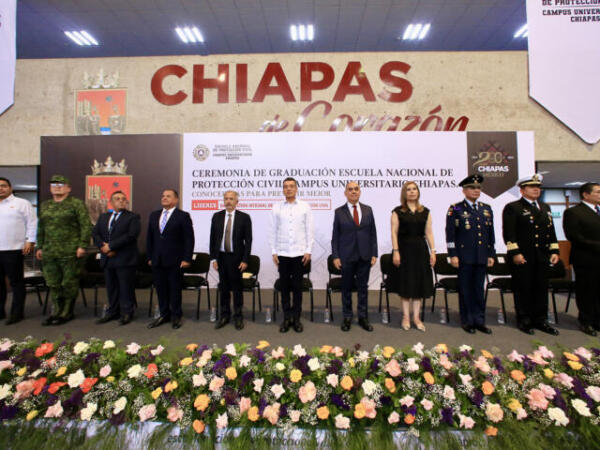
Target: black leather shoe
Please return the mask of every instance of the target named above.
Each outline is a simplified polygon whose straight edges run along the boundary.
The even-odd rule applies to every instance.
[[[119,323],[122,325],[126,325],[130,323],[133,319],[133,314],[126,314],[120,319]]]
[[[588,325],[579,324],[579,329],[584,333],[591,336],[597,336],[597,333],[592,326]]]
[[[0,320],[2,320],[6,318],[6,314],[3,310],[1,313],[0,311]]]
[[[463,325],[462,328],[465,332],[471,334],[475,334],[475,328],[473,326],[469,325]]]
[[[97,322],[94,323],[98,324],[102,324],[115,320],[119,319],[119,317],[118,315],[114,315],[108,316],[108,315],[106,316],[101,318],[95,321]]]
[[[559,331],[546,323],[541,324],[537,325],[534,327],[539,330],[548,334],[555,335],[555,336],[559,335]]]
[[[12,316],[6,321],[6,325],[11,325],[19,322],[24,319],[22,318],[24,317],[20,317]]]
[[[215,329],[219,329],[222,328],[230,322],[230,317],[221,317],[219,321],[216,323],[215,328]]]
[[[303,326],[299,318],[295,318],[293,322],[293,329],[298,333],[304,332],[303,331]]]
[[[365,330],[369,332],[372,332],[373,330],[373,326],[369,323],[368,319],[364,318],[359,318],[358,320],[358,324]]]
[[[492,330],[484,325],[476,325],[475,328],[476,330],[486,334],[492,334]]]
[[[289,319],[285,319],[282,323],[279,330],[281,333],[285,333],[288,332],[291,325],[291,321]]]
[[[600,325],[596,324],[593,324],[592,327],[595,331],[600,332]]]
[[[75,316],[73,315],[75,314],[71,314],[67,316],[59,316],[55,321],[55,325],[61,325],[69,322],[73,320]]]
[[[341,325],[341,330],[346,332],[350,330],[352,321],[352,319],[348,319],[344,318],[343,321]]]
[[[234,323],[236,330],[242,330],[244,327],[244,322],[242,318],[236,318],[234,321]]]
[[[43,326],[50,326],[58,324],[56,323],[57,317],[53,316],[49,316],[40,324]]]
[[[147,328],[151,329],[162,325],[166,323],[170,322],[170,319],[161,316],[150,323],[147,327]]]
[[[174,318],[172,322],[172,327],[173,329],[177,329],[181,328],[182,324],[182,322],[181,318]]]
[[[517,328],[522,332],[529,335],[534,335],[534,331],[530,326],[526,325],[518,325],[518,327]]]

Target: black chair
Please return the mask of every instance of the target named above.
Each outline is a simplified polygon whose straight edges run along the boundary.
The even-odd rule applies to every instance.
[[[390,322],[390,318],[389,291],[391,287],[395,285],[392,281],[392,277],[398,274],[394,272],[392,254],[385,254],[380,257],[380,268],[382,276],[382,280],[380,284],[379,297],[379,314],[382,310],[382,296],[384,290],[386,299],[388,322]]]
[[[35,290],[38,299],[39,305],[43,307],[43,313],[45,316],[49,295],[49,289],[45,282],[44,276],[40,275],[34,275],[30,276],[25,276],[24,279],[26,289],[31,289]],[[45,290],[45,301],[42,301],[41,292]]]
[[[207,293],[208,312],[211,308],[210,292],[209,288],[208,273],[210,269],[210,256],[206,253],[194,253],[192,259],[191,266],[185,269],[183,277],[183,289],[188,290],[197,290],[197,302],[196,319],[199,320],[200,316],[201,288],[205,286]]]
[[[308,292],[310,296],[310,302],[311,306],[310,313],[310,318],[311,322],[314,322],[314,302],[313,285],[310,279],[311,265],[310,259],[307,265],[303,265],[302,292]],[[281,284],[280,279],[277,279],[274,284],[273,293],[273,320],[276,320],[276,313],[279,309],[279,295],[281,291]]]
[[[94,289],[94,316],[97,316],[98,292],[98,288],[105,286],[105,281],[104,272],[99,263],[100,259],[100,252],[86,254],[82,275],[80,279],[80,289],[85,306],[87,307],[87,302],[85,294],[85,289]]]
[[[571,296],[575,289],[575,283],[571,278],[570,271],[567,271],[561,259],[555,264],[550,266],[549,273],[549,290],[551,294],[555,323],[558,324],[558,318],[555,295],[558,293],[567,293],[567,300],[565,312],[567,312]]]
[[[138,260],[138,264],[136,269],[135,280],[135,289],[150,289],[148,313],[148,317],[152,317],[152,308],[154,287],[153,283],[154,281],[151,266],[148,265],[147,256],[145,253],[140,253]],[[136,307],[137,305],[137,299],[136,301]]]
[[[338,270],[333,263],[333,256],[329,255],[327,260],[328,272],[329,279],[326,286],[326,308],[328,308],[330,312],[331,319],[333,322],[332,297],[332,293],[337,292],[342,292],[342,285],[341,270]],[[352,290],[352,292],[357,292],[357,285],[354,279]]]
[[[256,293],[258,293],[258,297],[259,311],[262,311],[262,304],[260,284],[258,280],[258,276],[260,269],[260,258],[255,255],[250,255],[247,268],[243,274],[242,283],[242,292],[252,292],[252,321],[255,321],[256,297]],[[217,316],[220,320],[220,293],[217,288]]]
[[[454,268],[450,263],[448,253],[439,253],[436,258],[436,262],[434,268],[434,274],[435,280],[431,311],[432,313],[434,312],[437,289],[443,289],[444,293],[445,306],[446,310],[446,322],[449,323],[448,293],[458,293],[458,269]]]
[[[493,267],[487,267],[486,272],[487,283],[485,293],[485,301],[487,302],[488,293],[490,289],[497,289],[500,293],[502,312],[505,324],[507,323],[507,318],[504,298],[504,294],[513,293],[512,283],[512,279],[508,257],[506,254],[497,254],[495,260]],[[491,279],[490,277],[495,277]]]

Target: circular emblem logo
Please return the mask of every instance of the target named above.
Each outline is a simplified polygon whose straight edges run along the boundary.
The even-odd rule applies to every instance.
[[[207,159],[210,153],[210,152],[209,148],[203,145],[197,145],[193,150],[193,155],[195,159],[199,161],[203,161]]]

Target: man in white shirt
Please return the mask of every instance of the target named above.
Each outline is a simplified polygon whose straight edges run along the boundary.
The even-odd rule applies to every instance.
[[[277,265],[279,271],[284,319],[280,327],[280,332],[285,333],[292,326],[296,332],[303,332],[303,327],[300,320],[302,305],[302,288],[303,266],[309,265],[314,240],[312,211],[307,203],[296,198],[297,190],[297,183],[294,178],[288,177],[283,182],[283,191],[286,201],[273,205],[269,238],[272,251],[273,262]],[[290,305],[290,292],[293,292],[293,305]]]
[[[13,298],[10,315],[6,323],[8,325],[16,323],[22,320],[24,315],[25,287],[23,272],[24,256],[32,253],[36,239],[37,220],[35,212],[30,202],[24,199],[15,197],[12,192],[12,185],[8,179],[0,177],[0,230],[3,230],[0,234],[0,284],[0,319],[5,319],[5,306],[6,298],[5,277],[9,278],[13,294]]]

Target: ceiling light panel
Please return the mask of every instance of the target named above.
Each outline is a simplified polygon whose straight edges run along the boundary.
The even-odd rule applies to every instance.
[[[195,44],[204,43],[204,38],[202,34],[199,29],[195,26],[179,27],[175,28],[175,32],[181,41],[186,44]]]
[[[290,38],[294,41],[314,41],[315,30],[313,24],[291,24],[290,27]]]
[[[76,44],[80,46],[98,46],[99,44],[98,42],[91,34],[84,30],[77,31],[71,30],[73,31],[64,31],[65,35],[72,41]]]
[[[416,23],[414,24],[409,24],[406,28],[401,38],[397,39],[408,40],[423,40],[427,36],[430,29],[431,25],[430,23],[422,24],[424,23]]]

